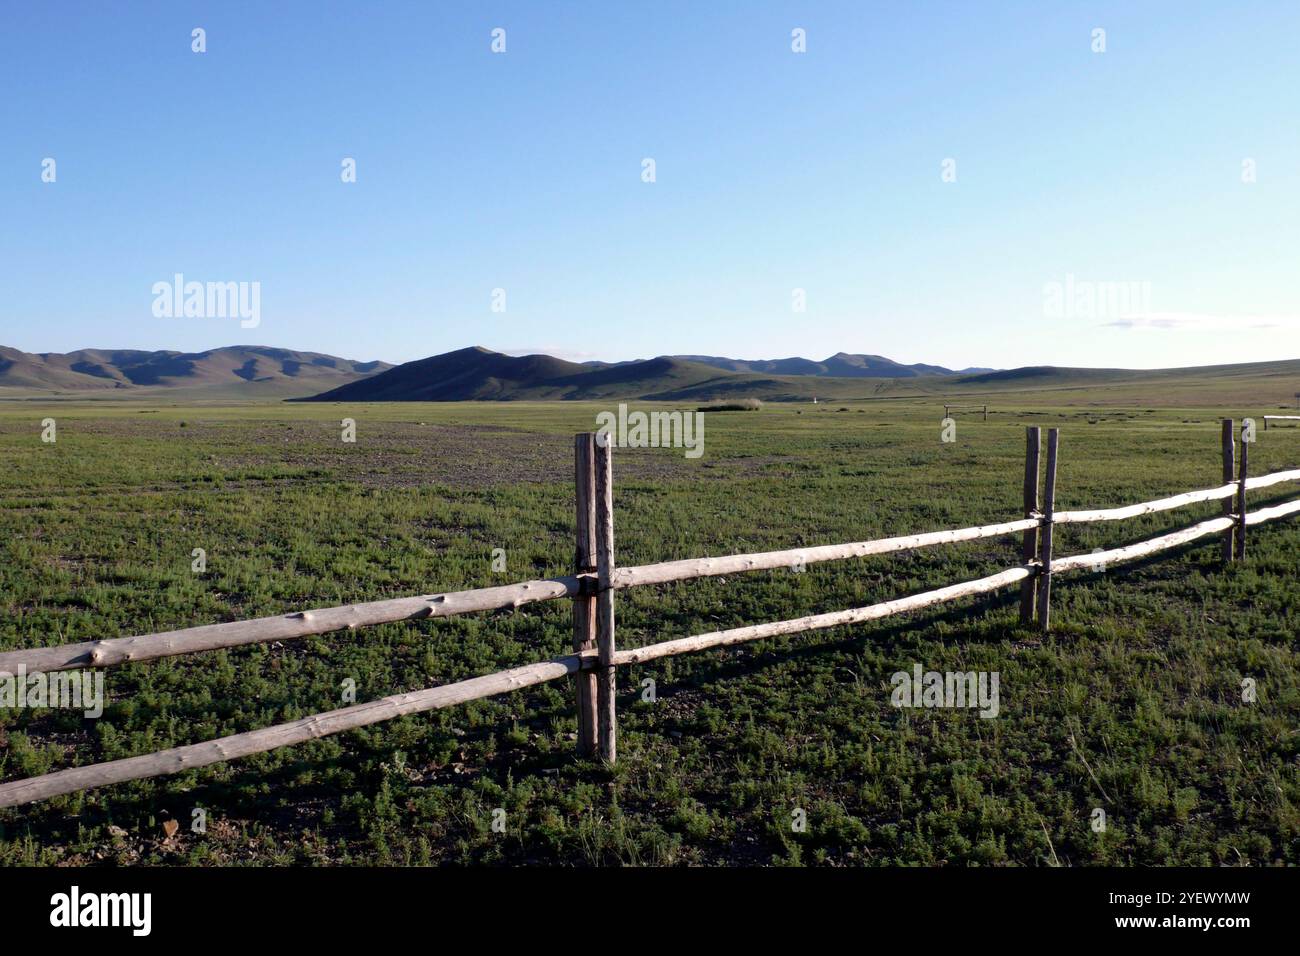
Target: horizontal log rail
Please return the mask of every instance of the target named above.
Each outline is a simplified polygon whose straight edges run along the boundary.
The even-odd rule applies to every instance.
[[[1290,470],[1252,478],[1247,478],[1245,485],[1248,490],[1253,490],[1291,481],[1300,481],[1300,470]]]
[[[398,694],[285,723],[160,752],[67,769],[0,785],[0,809],[106,785],[179,773],[216,763],[264,752],[412,714],[434,710],[559,679],[584,669],[583,655],[571,654],[497,673],[404,694]]]
[[[95,787],[177,773],[342,732],[410,714],[434,710],[586,672],[606,671],[611,689],[613,668],[757,640],[875,620],[997,590],[1052,575],[1137,560],[1221,532],[1242,535],[1245,527],[1300,513],[1300,499],[1244,514],[1244,491],[1300,479],[1300,469],[1247,479],[1244,464],[1235,483],[1119,508],[1040,514],[1005,523],[852,543],[668,562],[637,567],[610,568],[602,579],[590,572],[511,585],[365,603],[140,636],[0,653],[0,673],[48,671],[87,666],[106,666],[253,643],[289,639],[376,624],[506,608],[561,598],[588,599],[598,592],[609,605],[600,620],[609,642],[603,650],[590,649],[455,683],[397,695],[219,739],[0,784],[0,807],[16,806]],[[616,590],[732,573],[867,556],[1041,529],[1048,535],[1038,559],[971,581],[863,607],[711,632],[624,650],[614,649],[612,595]],[[1122,519],[1230,497],[1238,494],[1238,511],[1117,549],[1063,557],[1051,555],[1051,525]],[[612,692],[600,725],[600,752],[613,762]],[[612,502],[605,479],[604,492],[606,553],[613,565]],[[1026,489],[1036,473],[1037,447],[1027,451]],[[608,465],[608,449],[600,445],[597,456]],[[1057,430],[1052,430],[1052,460],[1056,455]],[[1225,436],[1231,438],[1231,422],[1225,422]]]
[[[1162,499],[1115,508],[1085,511],[1064,511],[1055,513],[1052,520],[1057,524],[1121,520],[1161,511],[1174,509],[1196,503],[1229,498],[1238,492],[1238,484],[1234,482],[1217,488],[1190,492]]]
[[[1054,559],[1052,567],[1054,573],[1095,567],[1135,560],[1188,543],[1209,534],[1226,530],[1236,524],[1236,516],[1211,519],[1175,532],[1116,549]]]
[[[49,672],[84,667],[104,667],[258,643],[282,641],[378,624],[451,616],[470,612],[520,607],[526,604],[579,595],[582,584],[579,575],[493,587],[303,611],[285,615],[206,625],[160,633],[0,653],[0,673],[15,673],[20,665],[31,671]]]
[[[899,599],[858,608],[713,632],[616,652],[615,664],[628,665],[733,644],[879,619],[955,600],[964,597],[991,592],[1029,578],[1034,572],[1032,565],[1005,570],[990,576]]]
[[[1300,500],[1296,500],[1248,513],[1245,517],[1245,524],[1252,525],[1268,522],[1300,511]]]
[[[845,544],[818,546],[739,555],[688,559],[643,566],[616,569],[613,574],[613,587],[619,589],[750,571],[787,568],[800,563],[806,564],[885,554],[900,551],[1007,535],[1037,527],[1041,518],[1028,518],[1003,523],[970,528],[949,530]]]

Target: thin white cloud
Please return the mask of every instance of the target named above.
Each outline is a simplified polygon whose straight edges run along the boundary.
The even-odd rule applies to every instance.
[[[556,345],[543,345],[531,347],[505,348],[499,350],[504,354],[517,357],[536,354],[540,354],[575,362],[583,362],[593,360],[599,357],[596,353],[569,349]]]
[[[1269,315],[1193,313],[1189,312],[1150,312],[1126,316],[1101,325],[1105,327],[1139,330],[1222,331],[1261,330],[1276,329],[1293,330],[1300,329],[1300,315],[1275,314]]]

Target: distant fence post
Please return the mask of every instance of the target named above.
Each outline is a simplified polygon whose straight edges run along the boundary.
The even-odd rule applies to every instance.
[[[1040,630],[1047,634],[1050,626],[1050,599],[1055,483],[1058,457],[1059,429],[1051,428],[1048,433],[1048,447],[1042,510],[1044,520],[1041,528],[1039,553],[1040,569],[1037,590],[1038,617]]]
[[[1231,484],[1235,478],[1234,419],[1223,419],[1221,425],[1221,433],[1223,476],[1224,484]],[[1230,526],[1224,533],[1222,553],[1223,562],[1228,563],[1234,561],[1234,526]],[[1222,501],[1222,512],[1225,517],[1233,517],[1233,500],[1229,496]]]
[[[596,572],[596,501],[594,459],[594,433],[575,435],[576,544],[575,551],[575,573],[580,574]],[[594,671],[581,671],[575,675],[577,716],[577,753],[582,757],[595,756],[597,741],[597,680]],[[589,593],[576,596],[573,603],[573,650],[579,653],[596,648],[596,599]]]
[[[987,405],[983,405],[983,420],[987,422]]]
[[[614,591],[611,586],[614,567],[614,541],[611,444],[613,440],[607,431],[596,435],[594,452],[596,537],[596,559],[599,590],[597,596],[597,644],[600,668],[597,677],[597,717],[598,749],[602,759],[611,766],[616,760],[616,685],[614,615]]]
[[[1024,517],[1031,518],[1039,507],[1038,500],[1041,441],[1039,426],[1028,426],[1026,430],[1026,446],[1023,491]],[[1034,616],[1037,582],[1037,576],[1033,575],[1022,582],[1021,589],[1020,622],[1025,625],[1031,624]],[[1038,527],[1024,531],[1022,554],[1025,563],[1033,562],[1038,553]]]
[[[1241,427],[1241,433],[1237,501],[1237,517],[1235,551],[1236,559],[1240,561],[1245,559],[1247,506],[1246,501],[1246,486],[1248,471],[1248,427],[1244,422]]]

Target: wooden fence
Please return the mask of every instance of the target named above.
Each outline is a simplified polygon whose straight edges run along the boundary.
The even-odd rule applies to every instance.
[[[987,405],[972,405],[966,406],[962,405],[944,404],[944,415],[945,419],[951,417],[951,411],[955,409],[958,410],[980,410],[983,416],[983,420],[987,422],[988,414]]]
[[[874,620],[1016,585],[1021,586],[1021,623],[1049,627],[1051,585],[1055,575],[1138,559],[1222,532],[1224,560],[1244,557],[1246,528],[1300,512],[1300,499],[1247,513],[1246,492],[1300,479],[1300,469],[1248,479],[1246,441],[1235,461],[1233,421],[1222,421],[1223,486],[1122,507],[1085,511],[1054,510],[1059,430],[1049,430],[1045,472],[1040,476],[1040,429],[1027,428],[1023,518],[1002,523],[852,543],[675,561],[625,568],[615,567],[612,450],[589,433],[576,436],[576,542],[574,575],[496,587],[373,602],[138,636],[0,653],[0,672],[48,672],[88,666],[105,667],[215,649],[290,639],[389,622],[435,618],[565,598],[573,599],[573,653],[446,685],[396,695],[210,741],[0,784],[0,807],[10,807],[104,785],[176,773],[377,723],[404,715],[434,710],[571,676],[576,678],[579,754],[616,761],[615,676],[618,667],[755,640]],[[868,606],[705,633],[630,649],[615,647],[615,593],[626,588],[888,553],[1019,533],[1023,535],[1023,564],[983,578]],[[1055,525],[1118,520],[1222,499],[1223,516],[1121,548],[1060,558],[1053,553]]]

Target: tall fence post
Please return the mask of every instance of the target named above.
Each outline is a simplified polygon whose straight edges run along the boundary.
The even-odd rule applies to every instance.
[[[1241,434],[1238,479],[1235,555],[1238,561],[1245,559],[1247,506],[1246,499],[1246,486],[1248,471],[1248,425],[1243,422],[1241,429]]]
[[[596,539],[596,560],[599,591],[597,595],[597,644],[599,664],[597,679],[597,729],[599,754],[605,762],[612,765],[616,760],[616,686],[614,614],[614,592],[612,588],[612,576],[614,568],[614,543],[611,438],[607,432],[597,433],[594,444]]]
[[[1048,447],[1042,510],[1043,518],[1040,535],[1039,560],[1041,565],[1038,577],[1037,592],[1038,617],[1040,630],[1046,634],[1050,627],[1050,599],[1055,483],[1058,457],[1059,429],[1051,428],[1048,433]]]
[[[987,405],[983,405],[983,421],[987,422]]]
[[[1223,419],[1221,425],[1221,433],[1223,476],[1224,485],[1232,483],[1235,477],[1234,419]],[[1226,564],[1234,560],[1234,526],[1230,526],[1224,533],[1222,551],[1222,559]],[[1233,517],[1233,500],[1229,496],[1222,501],[1222,512],[1225,517]]]
[[[575,549],[575,573],[580,574],[596,572],[596,502],[594,460],[594,434],[587,433],[575,435],[576,544]],[[596,753],[597,737],[597,680],[594,671],[581,671],[575,676],[577,717],[577,751],[580,757],[591,757]],[[591,593],[581,593],[573,601],[573,651],[580,652],[596,649],[596,599]]]
[[[1026,430],[1026,446],[1023,490],[1024,516],[1030,519],[1038,510],[1041,438],[1039,426],[1028,426]],[[1021,590],[1020,620],[1023,625],[1031,625],[1034,615],[1037,584],[1037,574],[1022,581]],[[1038,548],[1038,527],[1024,531],[1022,557],[1027,564],[1036,559]]]

